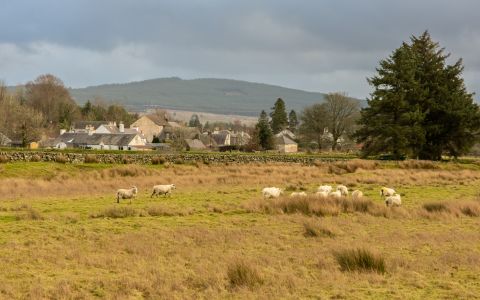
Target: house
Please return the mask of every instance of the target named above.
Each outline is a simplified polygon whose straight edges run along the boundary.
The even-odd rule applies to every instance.
[[[145,139],[139,134],[134,133],[132,134],[121,133],[117,134],[95,133],[64,133],[55,139],[52,146],[57,149],[74,148],[92,149],[101,150],[135,150],[137,146],[140,148],[146,145]]]
[[[287,129],[285,129],[283,130],[276,135],[281,135],[286,136],[292,140],[295,140],[296,139],[296,135],[291,131]]]
[[[12,140],[10,139],[5,135],[1,133],[0,134],[0,146],[3,147],[7,146],[11,146],[12,142]]]
[[[156,137],[165,139],[170,138],[166,136],[165,128],[171,129],[172,125],[169,121],[168,114],[164,111],[158,111],[153,114],[148,114],[141,117],[138,120],[131,124],[130,128],[138,128],[139,132],[140,132],[144,135],[148,142],[152,142],[155,136]]]
[[[288,135],[277,134],[275,137],[275,146],[278,151],[284,153],[294,153],[298,152],[298,144],[287,136]]]
[[[187,151],[196,150],[206,150],[207,148],[200,139],[185,139],[186,149]]]
[[[215,141],[216,145],[220,147],[225,146],[230,146],[231,144],[231,132],[227,130],[223,130],[219,131],[214,131],[211,135],[212,139]]]
[[[247,145],[251,139],[251,137],[248,133],[241,131],[242,132],[235,133],[235,132],[231,134],[230,141],[231,145],[242,146]]]

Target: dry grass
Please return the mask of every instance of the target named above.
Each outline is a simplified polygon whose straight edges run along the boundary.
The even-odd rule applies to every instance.
[[[422,208],[428,213],[427,216],[453,216],[458,217],[462,216],[473,217],[480,217],[480,200],[473,200],[471,201],[465,201],[443,202],[431,202],[423,204]]]
[[[35,220],[33,221],[43,220],[44,218],[42,214],[36,210],[31,207],[27,206],[29,207],[18,209],[22,211],[23,212],[18,212],[16,215],[16,220]]]
[[[259,273],[254,265],[246,262],[242,260],[238,260],[228,265],[227,275],[229,283],[232,288],[246,287],[252,289],[259,285],[263,284],[263,281]]]
[[[113,206],[108,208],[107,208],[100,212],[96,214],[92,214],[91,217],[94,218],[122,218],[138,216],[139,215],[139,211],[131,207],[127,206]]]
[[[84,162],[87,163],[99,163],[99,161],[96,155],[92,154],[89,154],[85,155],[85,157]]]
[[[352,213],[356,212],[378,216],[391,216],[386,211],[392,211],[382,205],[377,204],[370,200],[365,198],[359,200],[355,200],[348,198],[343,198],[339,199],[333,198],[321,199],[313,195],[306,197],[283,197],[276,199],[259,200],[259,199],[247,203],[246,207],[251,211],[263,212],[273,214],[283,213],[288,214],[295,214],[297,213],[310,216],[318,216],[322,217],[329,216],[336,216],[342,213]]]
[[[335,258],[339,265],[342,271],[374,272],[380,273],[382,274],[386,272],[385,259],[380,255],[375,253],[370,250],[362,248],[355,249],[348,249],[335,252],[334,253]]]
[[[5,155],[0,155],[0,163],[6,163],[10,161],[8,157]]]
[[[333,238],[337,235],[336,230],[328,226],[326,226],[317,222],[313,221],[306,221],[303,226],[304,226],[304,236],[309,237],[326,237]]]

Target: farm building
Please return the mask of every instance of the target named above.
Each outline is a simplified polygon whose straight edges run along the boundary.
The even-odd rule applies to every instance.
[[[137,146],[140,148],[146,145],[145,139],[139,134],[127,134],[123,133],[117,134],[112,134],[94,133],[90,134],[86,133],[64,133],[56,138],[52,146],[57,149],[74,148],[92,149],[101,150],[135,150]]]
[[[143,134],[148,142],[152,142],[155,136],[162,140],[169,139],[173,131],[173,129],[180,126],[175,122],[170,121],[168,114],[164,111],[159,111],[158,113],[145,115],[141,117],[130,126],[133,129],[138,129],[139,132]]]
[[[275,138],[275,142],[276,148],[279,152],[286,153],[294,153],[298,152],[298,144],[287,136],[288,135],[283,135],[277,134]]]
[[[187,151],[196,150],[206,150],[207,148],[204,144],[200,139],[185,139],[186,149]]]

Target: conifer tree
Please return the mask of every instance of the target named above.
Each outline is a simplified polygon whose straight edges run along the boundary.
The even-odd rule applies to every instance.
[[[289,119],[288,117],[289,125],[289,130],[294,133],[296,132],[299,123],[298,120],[297,115],[295,111],[296,110],[291,110],[289,114]]]
[[[274,134],[276,134],[287,128],[289,124],[286,110],[285,106],[285,102],[280,98],[278,98],[274,105],[272,109],[272,113],[270,114],[271,118],[271,128]]]
[[[259,118],[258,122],[255,127],[254,133],[252,139],[256,145],[255,144],[256,148],[263,150],[270,150],[274,148],[274,143],[273,134],[268,121],[268,117],[265,111],[262,111]]]
[[[416,158],[435,160],[440,160],[443,154],[447,154],[456,157],[468,151],[473,145],[480,128],[480,114],[478,105],[473,102],[473,94],[467,92],[461,75],[463,70],[462,61],[458,60],[454,65],[447,65],[446,60],[449,56],[439,44],[433,41],[427,31],[419,37],[412,36],[410,43],[404,43],[386,59],[381,61],[376,75],[369,79],[369,83],[374,89],[368,101],[368,107],[362,109],[360,123],[361,127],[355,134],[359,142],[363,143],[363,151],[365,155],[385,153],[391,153],[396,159],[405,156]]]

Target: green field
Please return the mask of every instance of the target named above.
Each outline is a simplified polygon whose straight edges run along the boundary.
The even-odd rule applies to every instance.
[[[0,253],[1,263],[0,298],[59,299],[99,298],[114,299],[282,298],[353,299],[473,299],[480,295],[480,206],[479,198],[480,166],[476,163],[383,163],[356,160],[349,162],[305,166],[297,164],[193,165],[168,165],[152,166],[92,164],[68,165],[53,163],[16,163],[0,164]],[[310,214],[301,207],[296,212],[277,210],[268,211],[258,207],[285,203],[292,206],[293,200],[287,196],[273,201],[262,199],[261,189],[266,186],[278,186],[288,191],[301,190],[313,193],[319,184],[346,184],[351,190],[360,188],[365,194],[370,208],[365,211],[336,211],[320,216],[315,209]],[[334,253],[347,249],[366,249],[385,261],[385,272],[342,270]],[[378,193],[381,186],[393,186],[402,196],[402,208],[386,209]],[[136,185],[139,189],[138,197],[130,204],[127,199],[115,204],[115,189]],[[151,185],[174,182],[177,188],[170,197],[150,198]],[[441,209],[429,211],[423,205],[433,203],[440,204]],[[308,225],[321,234],[313,236],[306,231]]]

